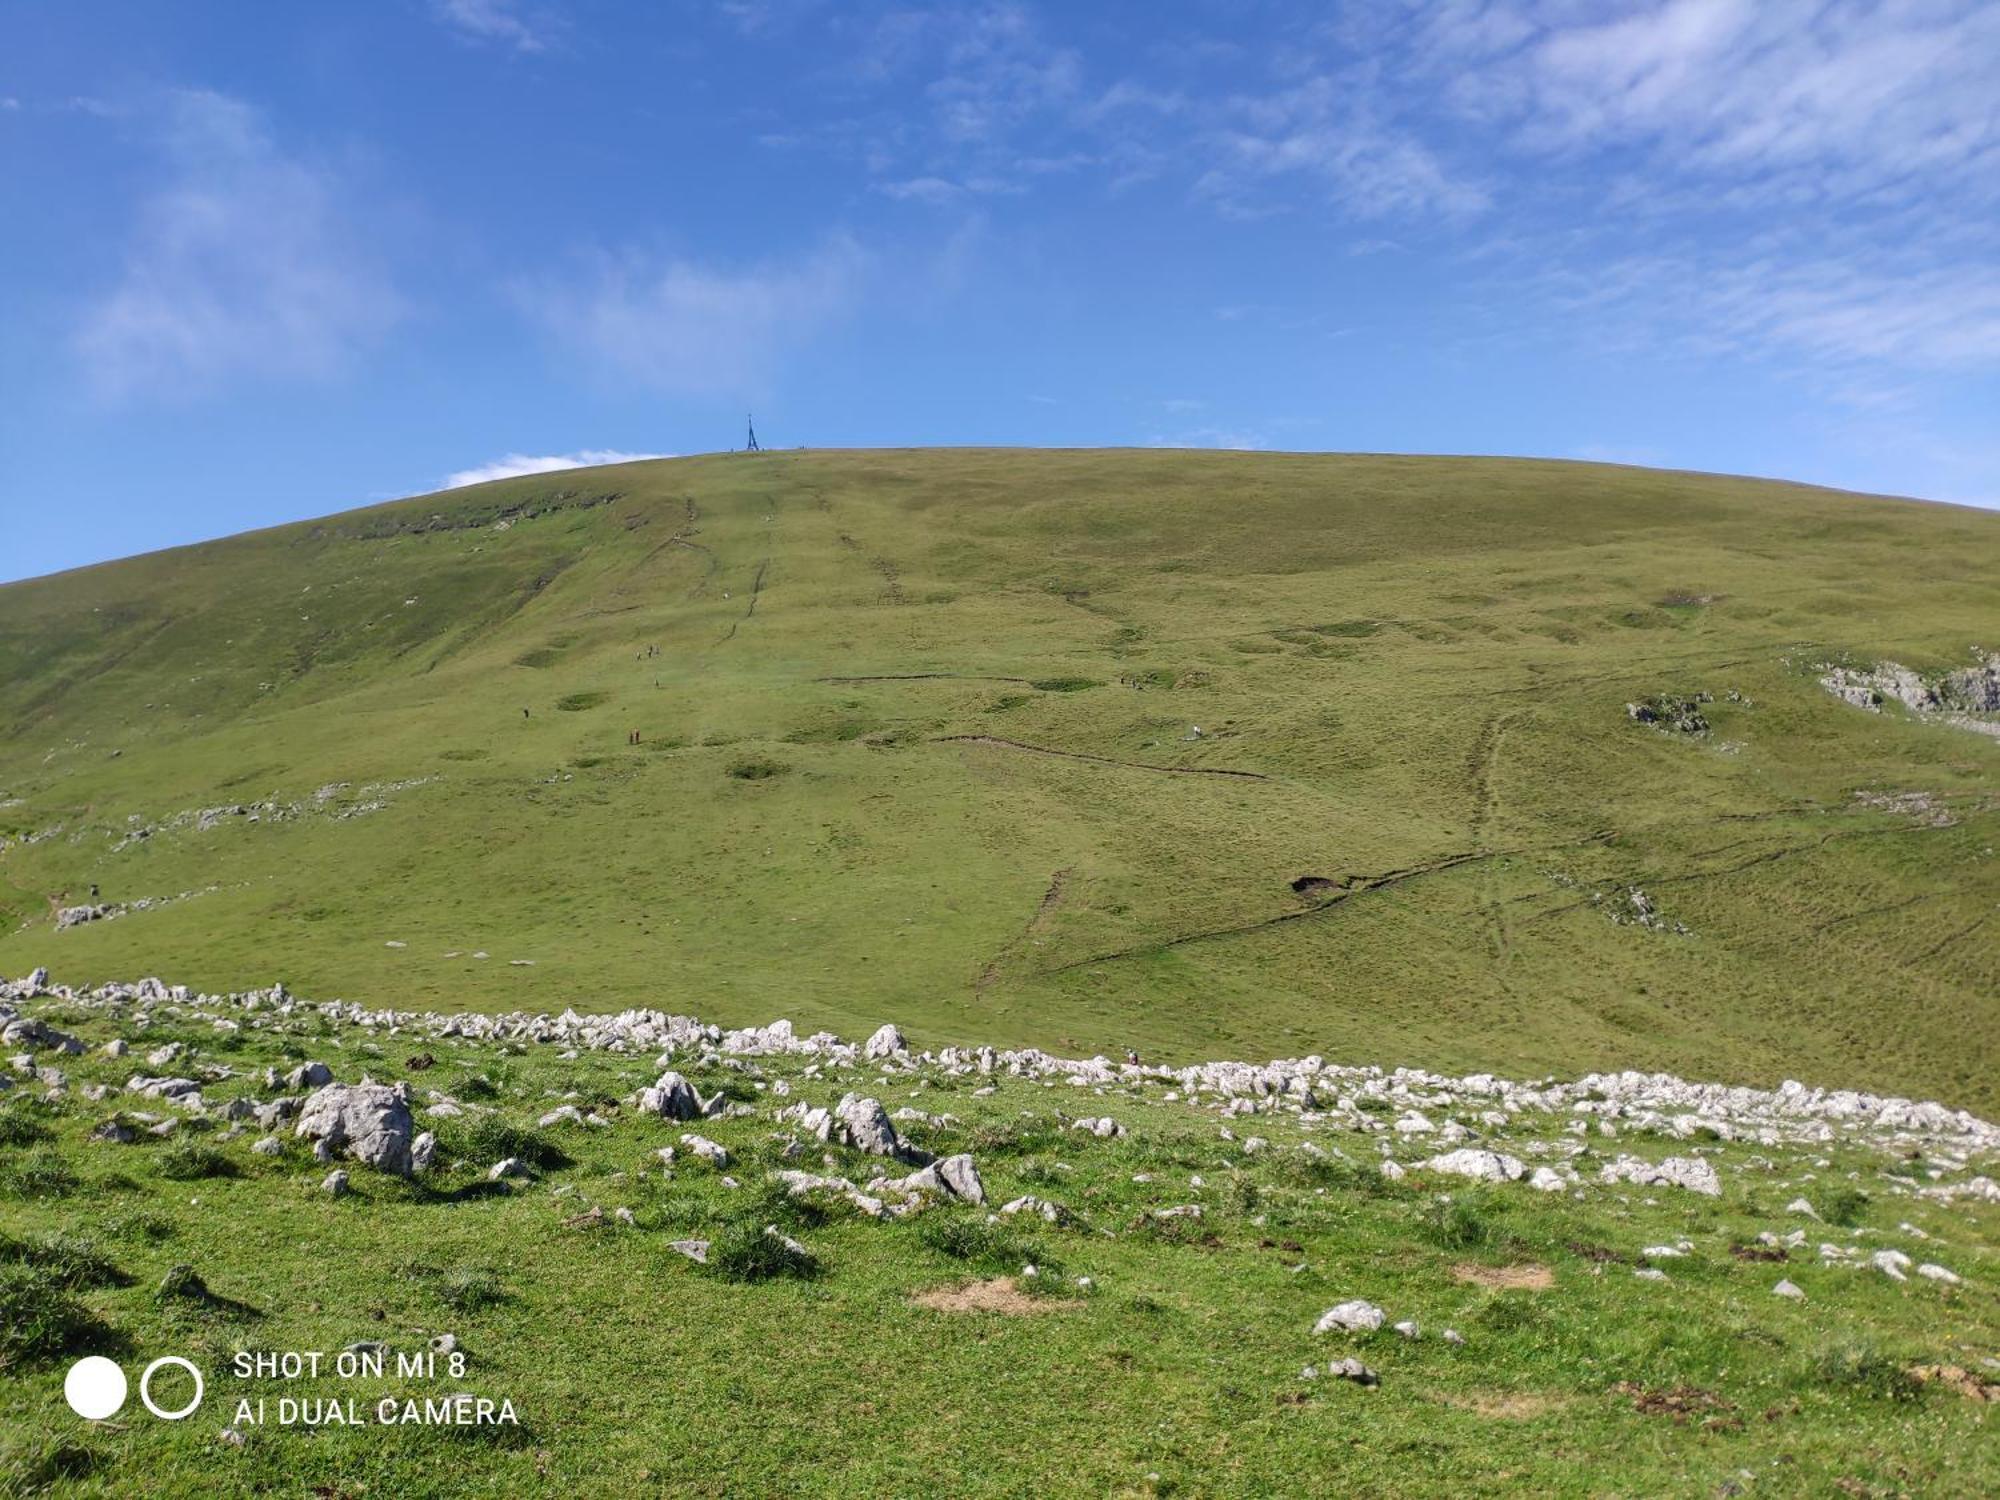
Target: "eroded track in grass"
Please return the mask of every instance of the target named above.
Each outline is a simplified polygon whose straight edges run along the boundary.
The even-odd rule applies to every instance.
[[[1046,927],[1051,916],[1061,903],[1066,885],[1073,872],[1073,868],[1062,868],[1053,872],[1050,882],[1034,913],[1024,928],[988,961],[974,983],[975,994],[983,992],[998,979],[1002,970],[1013,957],[1023,951]]]
[[[818,684],[850,684],[903,681],[953,680],[993,682],[1024,685],[1031,685],[1031,679],[1022,677],[942,672],[923,673],[875,674],[822,676],[811,679]]]
[[[932,743],[965,743],[1016,750],[1021,752],[1163,774],[1207,776],[1262,781],[1274,779],[1265,774],[1237,769],[1219,768],[1164,766],[1036,745],[1001,737],[978,734],[938,736]]]
[[[721,645],[734,639],[741,625],[754,617],[771,560],[767,557],[760,561],[753,579],[751,594],[743,615],[731,623],[728,629],[715,643]]]
[[[1378,874],[1354,877],[1335,894],[1306,908],[1287,911],[1267,918],[1186,933],[1064,963],[1043,972],[1047,977],[1097,965],[1160,953],[1205,942],[1251,935],[1259,932],[1324,916],[1355,898],[1465,866],[1535,852],[1526,848],[1464,851],[1419,865]],[[1615,835],[1602,830],[1570,844],[1604,843]]]

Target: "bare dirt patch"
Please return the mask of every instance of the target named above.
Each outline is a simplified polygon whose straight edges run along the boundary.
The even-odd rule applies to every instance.
[[[1909,1367],[1906,1373],[1921,1384],[1936,1383],[1971,1400],[1989,1403],[2000,1402],[2000,1381],[1987,1380],[1962,1367],[1954,1365],[1921,1365]]]
[[[1531,1420],[1568,1404],[1563,1398],[1524,1393],[1489,1391],[1446,1395],[1441,1398],[1446,1405],[1470,1411],[1492,1420],[1517,1421]]]
[[[1535,1264],[1500,1267],[1483,1266],[1472,1263],[1459,1263],[1452,1268],[1453,1279],[1459,1282],[1499,1290],[1546,1290],[1554,1287],[1554,1274],[1548,1267]]]
[[[1023,1316],[1065,1309],[1074,1306],[1073,1302],[1029,1295],[1020,1290],[1014,1277],[1000,1277],[949,1287],[935,1288],[914,1294],[910,1300],[914,1305],[947,1313],[995,1313],[1011,1316]]]
[[[1676,1425],[1685,1425],[1693,1418],[1709,1413],[1700,1423],[1704,1431],[1741,1430],[1744,1425],[1741,1419],[1731,1415],[1736,1407],[1713,1392],[1695,1387],[1647,1388],[1633,1382],[1619,1382],[1610,1388],[1612,1394],[1631,1397],[1633,1410],[1645,1415],[1669,1417]]]

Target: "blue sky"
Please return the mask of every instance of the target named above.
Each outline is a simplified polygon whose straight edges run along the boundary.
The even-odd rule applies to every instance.
[[[0,577],[18,577],[586,455],[698,452],[738,444],[746,408],[771,446],[979,443],[1527,453],[1763,474],[1979,504],[2000,504],[2000,7],[1987,0],[1378,0],[1354,5],[1192,0],[1092,4],[395,0],[337,6],[0,1]]]

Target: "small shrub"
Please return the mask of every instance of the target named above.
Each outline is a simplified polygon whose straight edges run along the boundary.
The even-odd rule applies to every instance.
[[[1262,1199],[1262,1189],[1253,1179],[1242,1173],[1231,1173],[1224,1186],[1223,1197],[1226,1210],[1234,1216],[1247,1217],[1258,1212]]]
[[[124,1240],[143,1240],[150,1243],[158,1243],[170,1238],[178,1231],[172,1221],[155,1212],[141,1210],[125,1214],[103,1221],[104,1232],[113,1238]]]
[[[1533,1298],[1519,1295],[1507,1296],[1494,1296],[1481,1306],[1475,1316],[1481,1327],[1498,1334],[1515,1332],[1531,1327],[1541,1321],[1543,1314],[1541,1306]]]
[[[105,1452],[90,1447],[68,1436],[45,1431],[37,1433],[22,1433],[0,1443],[0,1475],[9,1476],[9,1487],[0,1493],[30,1495],[53,1489],[61,1481],[82,1481],[111,1461]]]
[[[237,1162],[220,1149],[192,1139],[177,1138],[154,1157],[154,1166],[160,1176],[176,1181],[188,1181],[241,1176],[241,1170]]]
[[[1813,1368],[1812,1381],[1819,1386],[1845,1389],[1875,1399],[1904,1402],[1920,1399],[1924,1385],[1901,1364],[1871,1347],[1850,1345],[1830,1349],[1821,1354]]]
[[[786,774],[790,768],[774,760],[753,757],[736,760],[728,768],[728,774],[733,778],[751,781],[770,779]]]
[[[24,1147],[43,1143],[50,1139],[51,1131],[19,1109],[0,1110],[0,1147]]]
[[[46,1145],[37,1145],[8,1161],[0,1162],[0,1194],[24,1198],[44,1198],[65,1196],[79,1184],[76,1175],[59,1153]]]
[[[556,702],[557,711],[570,712],[577,712],[589,710],[599,706],[608,700],[609,694],[602,691],[581,691],[564,696]]]
[[[783,1278],[809,1279],[820,1274],[821,1264],[810,1252],[794,1249],[777,1235],[748,1222],[731,1224],[711,1243],[707,1270],[725,1280],[747,1283]]]
[[[497,1114],[487,1113],[453,1120],[448,1131],[440,1132],[440,1144],[446,1155],[489,1166],[509,1157],[515,1157],[538,1169],[547,1170],[571,1166],[572,1158],[549,1138],[538,1131],[510,1124]]]
[[[1493,1229],[1474,1203],[1463,1197],[1440,1198],[1427,1203],[1419,1217],[1419,1231],[1423,1238],[1440,1249],[1461,1250],[1483,1246],[1493,1238]]]
[[[1045,1262],[1039,1246],[1004,1224],[988,1224],[983,1217],[933,1215],[923,1221],[918,1237],[926,1246],[953,1259],[993,1269],[1016,1270],[1026,1263],[1035,1263],[1043,1271],[1053,1269]]]
[[[417,1284],[425,1293],[453,1311],[464,1314],[473,1313],[509,1300],[510,1295],[496,1273],[487,1268],[474,1265],[458,1265],[441,1268],[417,1263],[405,1267],[404,1275]]]
[[[836,1219],[850,1217],[859,1212],[846,1199],[827,1192],[815,1192],[795,1197],[783,1183],[768,1178],[750,1199],[740,1215],[741,1221],[759,1227],[769,1224],[801,1230],[818,1228]]]
[[[976,1124],[966,1132],[967,1150],[978,1158],[1018,1156],[1056,1150],[1063,1143],[1063,1134],[1053,1123],[1046,1120],[1023,1120],[996,1124]]]
[[[1358,1163],[1342,1156],[1299,1152],[1278,1157],[1277,1171],[1284,1177],[1301,1186],[1332,1189],[1374,1197],[1391,1196],[1398,1187],[1373,1164]]]
[[[1814,1195],[1814,1205],[1824,1221],[1832,1225],[1851,1228],[1859,1224],[1871,1202],[1869,1195],[1860,1189],[1846,1185],[1840,1185]]]
[[[89,1287],[130,1285],[130,1279],[89,1241],[62,1235],[52,1235],[31,1241],[22,1241],[0,1234],[0,1263],[29,1266],[45,1273],[66,1290],[75,1290]]]
[[[13,1263],[0,1266],[0,1373],[51,1360],[110,1341],[110,1329],[72,1296],[58,1268]]]
[[[454,1091],[461,1099],[488,1100],[500,1097],[502,1087],[486,1074],[474,1074],[466,1077],[459,1082]]]

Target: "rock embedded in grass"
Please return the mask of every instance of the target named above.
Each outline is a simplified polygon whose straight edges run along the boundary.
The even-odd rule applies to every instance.
[[[653,1085],[641,1091],[638,1102],[641,1109],[665,1119],[690,1120],[702,1118],[703,1109],[699,1094],[679,1071],[667,1070],[662,1073]]]
[[[1636,1186],[1672,1186],[1709,1196],[1720,1196],[1721,1186],[1719,1175],[1711,1163],[1693,1157],[1670,1157],[1655,1165],[1634,1157],[1622,1156],[1600,1169],[1600,1180],[1608,1184],[1626,1182]]]
[[[294,1135],[314,1141],[315,1153],[326,1160],[343,1154],[378,1171],[407,1176],[412,1172],[411,1154],[413,1127],[405,1085],[389,1086],[371,1083],[347,1085],[328,1083],[309,1097],[300,1111]]]
[[[870,1060],[880,1060],[890,1058],[907,1050],[907,1044],[903,1034],[893,1023],[886,1023],[869,1037],[864,1047],[864,1056]]]
[[[1428,1159],[1421,1165],[1432,1171],[1487,1182],[1518,1181],[1527,1173],[1527,1167],[1518,1158],[1489,1150],[1462,1149]]]
[[[1381,1308],[1366,1300],[1354,1299],[1331,1308],[1321,1316],[1314,1328],[1316,1335],[1338,1331],[1353,1332],[1371,1332],[1381,1329],[1387,1317]]]

